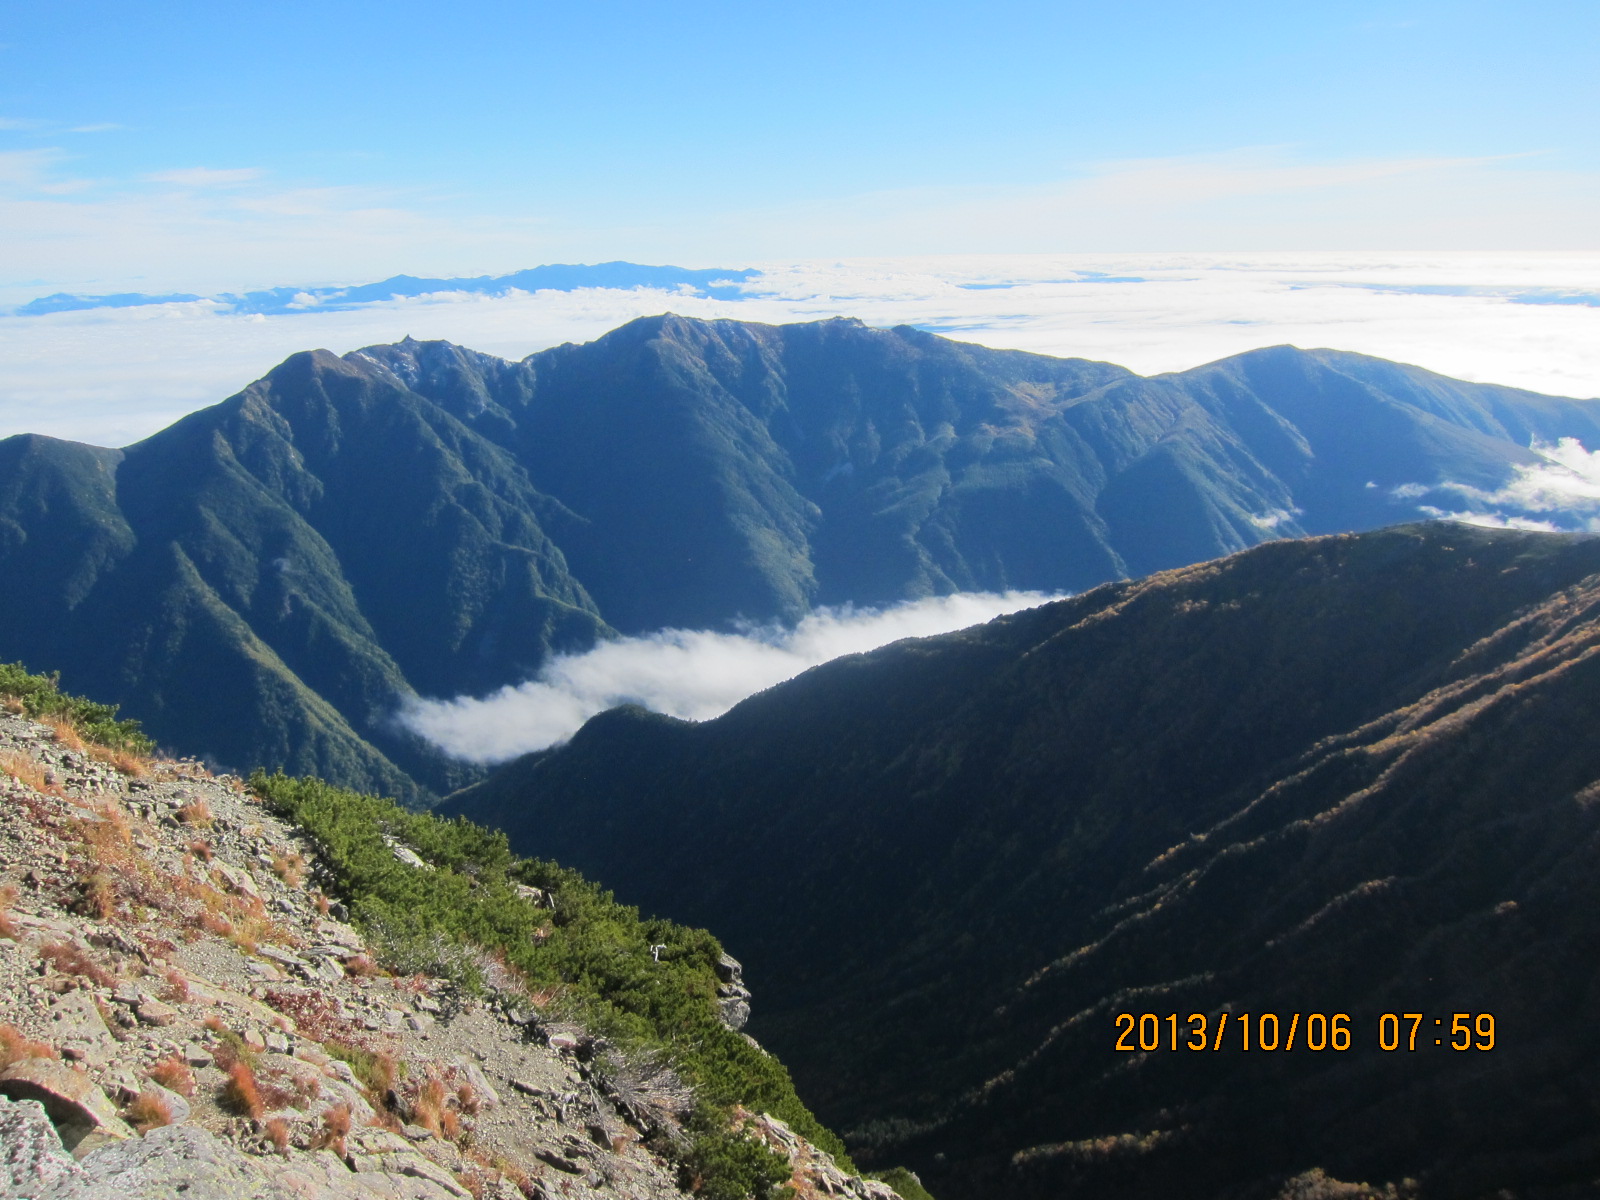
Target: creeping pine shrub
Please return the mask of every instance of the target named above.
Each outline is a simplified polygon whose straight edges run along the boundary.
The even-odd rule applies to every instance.
[[[783,1066],[721,1023],[717,1002],[719,944],[709,932],[647,919],[574,871],[512,854],[504,834],[471,823],[406,811],[391,801],[334,787],[319,780],[256,772],[249,785],[268,807],[309,834],[331,891],[345,901],[386,967],[401,974],[420,970],[452,978],[466,990],[503,987],[522,1004],[537,996],[625,1051],[659,1051],[694,1092],[725,1111],[736,1105],[771,1113],[850,1168],[843,1144],[802,1105]],[[388,839],[411,847],[428,866],[421,870],[396,860]],[[537,900],[518,893],[518,885],[537,890]]]
[[[771,1113],[853,1171],[843,1145],[800,1101],[785,1068],[721,1022],[717,1006],[719,943],[708,932],[647,919],[571,869],[512,855],[504,835],[459,819],[446,821],[314,780],[256,772],[249,785],[268,807],[309,834],[331,891],[344,900],[386,969],[402,975],[418,972],[449,978],[466,991],[502,991],[520,1004],[554,1005],[561,1016],[579,1022],[642,1065],[656,1062],[665,1070],[619,1080],[634,1105],[670,1129],[683,1128],[677,1153],[706,1196],[762,1196],[776,1168],[771,1153],[731,1131],[728,1115],[735,1106]],[[690,1108],[678,1088],[701,1099],[709,1116],[683,1127],[678,1113]],[[427,867],[409,866],[395,858],[390,840],[412,848]]]
[[[760,1142],[730,1130],[728,1115],[703,1104],[697,1107],[689,1123],[693,1137],[680,1165],[681,1182],[698,1197],[709,1200],[784,1200],[794,1194],[785,1185],[791,1176],[791,1169],[786,1159]]]
[[[39,675],[29,673],[22,663],[0,664],[0,697],[5,697],[7,709],[35,720],[70,726],[78,738],[108,749],[128,751],[135,755],[149,755],[155,751],[155,744],[140,731],[138,721],[116,719],[117,706],[100,704],[61,692],[59,688],[59,674]]]

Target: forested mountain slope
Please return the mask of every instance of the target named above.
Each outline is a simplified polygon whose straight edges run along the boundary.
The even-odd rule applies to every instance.
[[[1265,545],[1230,558],[1096,590],[952,635],[907,642],[821,666],[698,726],[623,708],[595,718],[567,745],[515,763],[445,806],[509,831],[514,845],[614,881],[620,898],[682,921],[713,923],[768,1002],[751,1028],[782,1055],[825,1121],[853,1131],[858,1151],[911,1161],[941,1197],[1269,1197],[1306,1170],[1377,1183],[1417,1179],[1424,1197],[1584,1195],[1600,1176],[1593,1086],[1600,1046],[1593,1019],[1600,973],[1600,539],[1436,524]],[[1240,1016],[1296,1013],[1349,1014],[1350,1049],[1243,1051]],[[1189,1014],[1235,1018],[1222,1050],[1167,1050],[1169,1012],[1191,1038]],[[1116,1013],[1161,1015],[1161,1051],[1117,1051]],[[1381,1049],[1384,1012],[1424,1014],[1416,1051]],[[1472,1050],[1449,1049],[1456,1014],[1469,1014]],[[1480,1014],[1493,1016],[1494,1049],[1481,1051]]]
[[[1457,381],[1359,355],[1278,347],[1147,380],[1113,365],[968,346],[905,327],[880,331],[846,319],[778,327],[667,316],[635,321],[587,345],[560,345],[515,364],[442,342],[407,341],[346,354],[298,353],[242,393],[121,451],[25,435],[0,441],[0,654],[61,671],[67,685],[124,704],[165,744],[233,766],[276,765],[419,800],[468,776],[393,722],[399,695],[481,693],[526,678],[553,654],[612,634],[797,616],[822,603],[874,604],[965,589],[1072,589],[1218,556],[1278,536],[1376,526],[1416,515],[1415,500],[1392,493],[1406,483],[1497,486],[1532,455],[1529,440],[1573,436],[1600,445],[1600,405]]]

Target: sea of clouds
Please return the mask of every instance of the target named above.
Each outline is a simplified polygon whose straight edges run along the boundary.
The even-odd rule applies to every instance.
[[[718,716],[743,699],[827,661],[907,638],[946,633],[1058,598],[1038,592],[971,593],[922,599],[879,609],[836,608],[815,610],[794,626],[769,625],[728,632],[670,630],[601,643],[587,652],[558,656],[533,679],[482,698],[407,699],[398,717],[405,726],[457,757],[477,763],[496,763],[567,740],[593,714],[630,702],[683,719],[702,720]]]
[[[232,394],[295,351],[321,346],[339,353],[404,337],[443,338],[513,359],[564,341],[587,341],[635,317],[662,312],[774,322],[853,316],[880,327],[904,323],[989,346],[1112,361],[1144,373],[1180,370],[1259,346],[1284,343],[1358,351],[1423,366],[1452,376],[1580,397],[1600,396],[1600,253],[1327,253],[989,255],[712,264],[760,269],[736,300],[657,290],[582,289],[489,296],[447,293],[341,311],[272,316],[234,314],[209,301],[0,318],[0,436],[31,431],[104,445],[127,445],[189,412]],[[302,285],[310,280],[240,280],[235,291],[272,282]]]
[[[1179,370],[1260,346],[1283,343],[1357,351],[1420,365],[1452,376],[1577,397],[1600,397],[1600,253],[1329,253],[990,255],[716,264],[760,269],[734,299],[655,289],[516,292],[501,296],[444,293],[338,311],[266,316],[233,313],[210,300],[0,319],[0,437],[31,431],[104,445],[125,445],[237,390],[295,351],[321,346],[339,353],[404,337],[442,338],[513,359],[565,341],[588,341],[635,317],[665,312],[781,323],[851,315],[876,326],[906,324],[989,346],[1112,361],[1147,374]],[[404,724],[464,759],[493,763],[564,740],[595,712],[629,701],[687,719],[712,718],[747,696],[839,655],[963,627],[1047,599],[1035,594],[946,596],[875,611],[816,612],[793,628],[767,627],[724,632],[676,630],[614,641],[551,662],[537,678],[484,698],[412,699],[401,712]],[[1495,492],[1454,484],[1405,490],[1435,516],[1517,528],[1600,531],[1600,453],[1570,440],[1535,448],[1542,458]],[[267,284],[314,282],[240,280],[235,290]]]

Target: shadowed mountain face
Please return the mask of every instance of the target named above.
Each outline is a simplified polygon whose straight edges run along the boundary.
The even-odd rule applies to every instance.
[[[1266,545],[1227,559],[1099,589],[953,635],[907,642],[821,666],[698,726],[624,708],[594,718],[568,745],[522,760],[447,802],[445,808],[506,829],[519,850],[567,862],[614,883],[620,899],[683,921],[710,923],[744,964],[757,999],[751,1030],[781,1054],[823,1120],[852,1134],[862,1155],[910,1162],[940,1197],[1270,1197],[1314,1167],[1340,1180],[1419,1181],[1423,1197],[1589,1195],[1600,1175],[1595,1077],[1600,1064],[1600,740],[1600,539],[1436,524]],[[1281,1014],[1280,1047],[1295,1013],[1349,1014],[1351,1048],[1316,1050],[1242,1051],[1241,1015]],[[1191,1040],[1190,1014],[1234,1018],[1221,1050],[1168,1050],[1170,1012]],[[1121,1012],[1158,1014],[1160,1051],[1115,1050]],[[1384,1013],[1423,1013],[1416,1051],[1381,1049]],[[1494,1049],[1450,1050],[1456,1013],[1482,1042],[1478,1014],[1493,1014]]]
[[[1530,454],[1529,438],[1600,440],[1600,405],[1457,381],[1357,355],[1279,347],[1148,380],[1107,364],[988,349],[842,319],[781,327],[667,317],[638,320],[590,344],[559,346],[514,364],[438,341],[296,355],[242,393],[121,452],[21,435],[0,446],[0,657],[60,668],[69,687],[120,702],[166,744],[236,766],[277,765],[415,799],[463,780],[462,772],[392,723],[398,695],[480,693],[525,679],[554,653],[622,633],[799,616],[820,603],[874,604],[965,589],[1077,589],[1204,559],[1284,535],[1372,527],[1417,514],[1390,490],[1403,483],[1498,485]]]

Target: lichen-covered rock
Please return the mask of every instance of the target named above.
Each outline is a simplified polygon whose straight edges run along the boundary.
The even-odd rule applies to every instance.
[[[52,1059],[28,1058],[13,1064],[0,1075],[0,1094],[15,1100],[34,1100],[41,1104],[68,1149],[75,1150],[92,1135],[119,1140],[133,1137],[133,1130],[123,1122],[106,1096],[86,1075]]]
[[[0,1199],[36,1196],[40,1189],[82,1181],[83,1171],[65,1150],[42,1105],[36,1100],[12,1101],[0,1096]]]
[[[291,1200],[291,1194],[278,1187],[267,1172],[253,1160],[201,1128],[191,1125],[176,1125],[154,1129],[143,1137],[93,1151],[81,1160],[82,1177],[44,1196],[41,1200],[211,1200]]]

